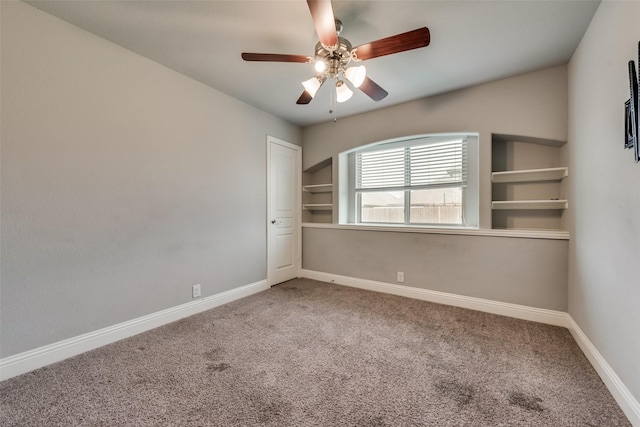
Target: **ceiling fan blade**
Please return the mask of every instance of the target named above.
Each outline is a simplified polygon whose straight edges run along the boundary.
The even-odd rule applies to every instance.
[[[322,45],[330,47],[338,45],[338,39],[335,24],[335,20],[332,7],[330,0],[307,0],[308,5],[316,30],[317,34]]]
[[[377,102],[385,98],[389,93],[368,77],[365,77],[364,82],[360,85],[359,89],[375,101]]]
[[[309,104],[313,98],[309,93],[305,90],[296,102],[296,104],[302,105],[307,104]]]
[[[255,61],[278,62],[285,62],[306,63],[310,62],[312,58],[302,55],[280,54],[258,53],[250,53],[242,52],[242,58],[246,61]]]
[[[396,53],[428,46],[430,42],[430,33],[428,27],[423,27],[418,29],[404,33],[399,34],[365,44],[359,46],[355,48],[355,55],[360,60],[365,60],[382,56]]]

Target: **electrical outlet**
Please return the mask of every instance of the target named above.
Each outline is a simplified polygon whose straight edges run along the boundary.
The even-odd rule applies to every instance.
[[[197,298],[201,296],[201,285],[199,284],[197,284],[192,286],[192,298]]]
[[[397,281],[402,283],[403,281],[404,283],[404,272],[398,271],[397,274]]]

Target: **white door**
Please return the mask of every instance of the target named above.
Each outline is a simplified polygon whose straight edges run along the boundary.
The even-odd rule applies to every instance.
[[[267,139],[268,153],[268,162],[267,173],[268,177],[267,236],[267,281],[270,286],[298,277],[300,266],[300,209],[301,147],[286,142],[268,135]]]

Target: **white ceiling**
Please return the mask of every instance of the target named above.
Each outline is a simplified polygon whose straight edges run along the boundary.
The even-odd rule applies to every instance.
[[[212,87],[298,125],[304,126],[329,120],[330,85],[325,84],[310,105],[295,105],[303,90],[301,82],[314,75],[312,64],[245,62],[240,57],[241,52],[302,54],[312,56],[318,38],[305,0],[167,1],[60,1],[46,0],[27,3]],[[431,46],[365,61],[369,77],[388,91],[390,96],[377,103],[358,90],[347,103],[338,104],[337,115],[342,117],[513,75],[567,63],[577,46],[598,6],[600,1],[582,0],[498,0],[349,1],[333,0],[334,15],[345,24],[341,35],[355,46],[425,26],[431,30]]]

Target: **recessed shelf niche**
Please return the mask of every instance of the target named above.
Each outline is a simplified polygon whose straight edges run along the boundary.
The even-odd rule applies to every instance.
[[[566,192],[564,181],[569,172],[566,166],[566,142],[533,137],[499,134],[492,134],[492,229],[568,230],[565,213],[568,208],[569,202],[565,196]]]
[[[302,177],[303,184],[302,191],[302,221],[316,223],[332,223],[333,205],[332,161],[331,157],[305,170]]]

